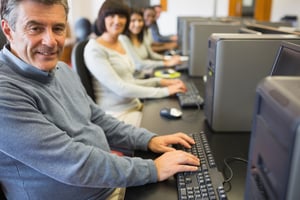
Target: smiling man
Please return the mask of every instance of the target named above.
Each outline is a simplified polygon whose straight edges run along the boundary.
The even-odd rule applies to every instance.
[[[11,52],[16,56],[25,62],[30,64],[44,71],[50,71],[55,67],[62,52],[66,35],[66,12],[63,6],[57,4],[52,6],[46,5],[48,4],[37,3],[33,1],[23,2],[22,4],[18,9],[13,9],[14,15],[9,16],[15,18],[12,22],[16,20],[15,24],[9,24],[8,20],[3,20],[2,22],[3,30],[7,37],[10,43]],[[41,10],[47,11],[41,16]]]
[[[75,200],[124,199],[123,189],[128,186],[141,185],[164,180],[178,172],[196,170],[199,160],[190,154],[172,149],[171,144],[181,144],[188,148],[194,143],[193,139],[182,133],[160,136],[143,129],[125,124],[106,114],[89,98],[82,85],[78,76],[64,63],[58,61],[63,48],[65,38],[68,9],[67,0],[1,0],[1,25],[8,42],[0,53],[0,185],[7,199],[18,200]],[[164,153],[155,160],[128,157],[120,157],[111,153],[111,146],[126,148],[130,150],[150,150],[157,153]]]

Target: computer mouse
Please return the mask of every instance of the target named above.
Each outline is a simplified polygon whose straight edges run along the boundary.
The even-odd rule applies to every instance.
[[[163,117],[170,119],[177,119],[181,118],[182,114],[182,111],[178,110],[180,109],[174,108],[162,108],[160,111],[160,115]]]
[[[173,69],[166,69],[162,71],[162,74],[168,75],[176,73],[177,72]]]

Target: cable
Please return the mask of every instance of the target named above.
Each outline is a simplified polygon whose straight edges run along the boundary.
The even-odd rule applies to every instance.
[[[224,177],[225,179],[223,183],[225,187],[225,184],[227,184],[229,188],[225,190],[227,191],[225,192],[229,192],[231,189],[231,185],[230,181],[232,180],[234,174],[232,169],[230,165],[229,164],[230,162],[237,161],[242,162],[248,164],[248,161],[246,159],[238,157],[225,157],[223,161],[225,166],[223,171]],[[229,177],[227,179],[225,175],[226,175],[225,170],[228,169],[229,173]]]

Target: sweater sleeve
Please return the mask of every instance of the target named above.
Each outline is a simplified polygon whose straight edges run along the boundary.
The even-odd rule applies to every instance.
[[[163,60],[162,62],[163,57],[161,55],[160,59],[155,60],[150,57],[147,59],[143,59],[139,57],[134,48],[132,43],[128,37],[124,35],[120,35],[120,37],[119,38],[129,55],[133,61],[135,66],[135,69],[139,71],[145,69],[149,69],[159,67],[164,65]]]
[[[136,84],[140,82],[133,78],[133,75],[129,68],[121,57],[118,53],[112,52],[112,50],[108,50],[104,47],[96,42],[95,40],[91,39],[86,46],[84,52],[84,58],[87,66],[92,75],[100,82],[100,84],[108,88],[113,92],[123,97],[140,98],[158,98],[165,97],[169,95],[168,88],[164,87],[146,87],[145,85],[147,81],[141,81],[145,84]],[[158,79],[147,80],[150,82],[156,81],[156,85],[158,85]],[[112,66],[112,63],[117,65],[119,66]],[[115,59],[113,63],[112,59]]]
[[[150,27],[153,38],[155,42],[172,42],[170,38],[170,36],[164,36],[160,34],[158,26],[156,22],[154,23],[150,26]]]
[[[1,75],[0,88],[0,145],[1,151],[14,160],[23,164],[33,169],[30,175],[34,178],[34,170],[63,183],[74,186],[98,188],[109,187],[124,187],[149,183],[157,181],[157,173],[153,161],[137,158],[119,157],[108,152],[106,148],[106,138],[101,136],[105,130],[109,141],[116,137],[121,139],[120,134],[124,135],[130,131],[137,133],[145,139],[141,134],[147,135],[149,132],[123,125],[119,122],[106,115],[97,108],[92,105],[92,122],[86,117],[90,106],[86,103],[86,99],[81,96],[77,91],[84,91],[78,88],[78,83],[68,78],[68,74],[64,74],[65,83],[74,87],[60,88],[64,91],[69,91],[70,96],[64,96],[59,100],[58,92],[54,89],[53,93],[47,93],[47,88],[40,90],[35,88],[41,86],[37,84],[33,86],[24,81],[22,86],[19,81],[9,85],[8,79]],[[78,108],[73,111],[64,109],[72,104]],[[48,103],[38,99],[44,95],[44,100],[53,101],[53,103]],[[100,138],[96,140],[87,139],[92,137]],[[140,139],[133,137],[135,143]],[[95,126],[96,123],[104,127]],[[75,113],[76,111],[78,115],[69,115]],[[146,137],[151,137],[154,135],[150,134]],[[36,96],[37,92],[42,96]],[[125,132],[116,134],[122,130]],[[143,140],[143,146],[147,140]],[[75,96],[79,94],[81,98]],[[125,138],[121,141],[129,140]],[[28,84],[27,89],[24,85]],[[75,120],[78,119],[80,123]]]
[[[157,53],[152,50],[151,43],[148,39],[147,41],[147,37],[144,37],[143,43],[145,46],[148,52],[150,60],[151,59],[158,60],[162,60],[164,59],[163,55]]]

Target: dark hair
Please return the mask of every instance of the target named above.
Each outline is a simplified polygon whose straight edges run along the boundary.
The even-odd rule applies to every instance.
[[[0,3],[1,9],[0,8],[1,15],[1,19],[5,19],[12,28],[14,31],[16,22],[18,16],[17,9],[20,3],[26,0],[1,0],[1,5]],[[47,5],[51,5],[58,4],[63,6],[65,10],[66,14],[66,18],[68,16],[69,8],[68,4],[68,0],[31,0],[29,1],[40,3]]]
[[[143,13],[141,9],[136,8],[132,8],[130,11],[130,19],[133,14],[137,14],[141,16],[142,20],[144,20],[143,15]],[[141,31],[138,35],[138,37],[137,35],[139,41],[142,43],[143,42],[145,27],[145,23]],[[130,39],[131,37],[131,36],[129,28],[125,31],[125,35],[127,35]]]
[[[96,20],[97,31],[98,31],[100,35],[103,34],[106,30],[105,22],[105,18],[108,16],[118,14],[116,15],[121,15],[125,16],[127,21],[125,26],[124,31],[127,30],[129,23],[129,8],[123,1],[115,0],[106,0],[102,5],[98,13],[98,16]]]
[[[160,4],[156,4],[151,6],[154,8],[159,7],[159,8],[163,8],[162,7]]]
[[[143,9],[144,11],[147,10],[151,10],[155,11],[154,7],[152,6],[148,6]]]

